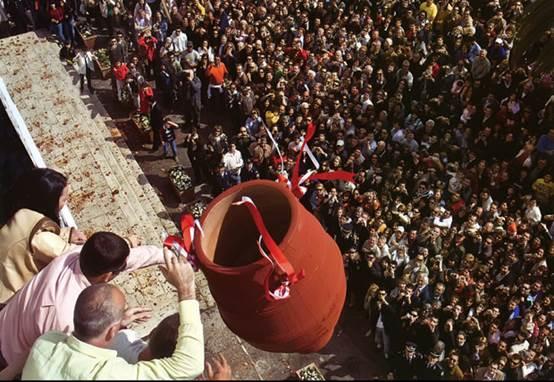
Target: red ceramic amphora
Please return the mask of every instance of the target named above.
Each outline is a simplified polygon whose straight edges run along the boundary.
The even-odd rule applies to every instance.
[[[345,301],[346,283],[340,251],[333,239],[327,234],[314,216],[306,210],[284,184],[265,180],[256,180],[240,184],[222,193],[210,203],[201,220],[204,235],[196,234],[194,242],[200,266],[206,277],[222,318],[231,331],[255,347],[269,352],[304,353],[316,352],[323,348],[331,338]],[[296,271],[304,270],[305,277],[290,287],[290,298],[279,300],[268,300],[265,295],[264,280],[273,269],[271,263],[261,255],[258,246],[259,232],[246,206],[231,205],[245,196],[250,197],[257,207],[271,236]]]

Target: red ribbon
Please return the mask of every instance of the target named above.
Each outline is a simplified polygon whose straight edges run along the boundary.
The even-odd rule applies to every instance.
[[[312,123],[307,124],[307,131],[302,144],[299,152],[297,155],[294,168],[293,169],[291,183],[291,190],[296,197],[298,198],[302,197],[303,193],[300,189],[299,185],[300,177],[299,173],[300,167],[300,162],[304,153],[304,149],[306,145],[313,137],[315,133],[316,129],[315,125]]]
[[[233,205],[239,205],[246,204],[252,218],[271,256],[279,269],[283,274],[278,276],[280,285],[277,289],[285,288],[289,285],[292,285],[304,278],[305,274],[304,269],[297,273],[291,264],[271,236],[264,223],[261,214],[251,199],[247,197],[243,197],[241,201],[233,203]],[[272,269],[268,274],[264,282],[265,294],[267,300],[271,301],[276,299],[275,296],[276,293],[271,290],[270,280],[274,273]]]
[[[304,153],[305,147],[315,134],[316,130],[316,126],[312,123],[307,124],[307,132],[301,147],[300,151],[297,155],[295,164],[292,175],[291,184],[291,190],[296,197],[300,198],[304,195],[304,191],[300,188],[300,177],[299,173],[300,167],[300,162]],[[314,173],[305,180],[341,180],[353,182],[355,175],[354,173],[341,170],[336,171],[321,173]]]
[[[316,173],[310,176],[307,180],[342,180],[352,182],[354,181],[355,173],[342,170],[336,170],[336,171],[320,173]]]
[[[182,214],[181,217],[180,224],[182,233],[182,237],[177,236],[173,235],[168,236],[164,241],[163,245],[168,248],[172,249],[173,245],[177,244],[183,248],[187,253],[187,258],[195,270],[197,270],[197,268],[194,260],[193,247],[194,230],[196,229],[195,221],[194,217],[190,214]]]

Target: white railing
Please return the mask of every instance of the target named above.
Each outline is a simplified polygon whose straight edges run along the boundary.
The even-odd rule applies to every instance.
[[[9,118],[31,160],[36,167],[44,168],[47,167],[42,156],[17,108],[11,97],[5,84],[2,78],[0,78],[0,100],[3,104]],[[77,227],[76,223],[68,207],[66,205],[60,212],[60,216],[62,225],[68,227]]]

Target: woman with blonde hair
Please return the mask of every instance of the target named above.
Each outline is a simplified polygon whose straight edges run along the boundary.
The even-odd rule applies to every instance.
[[[369,287],[366,293],[363,306],[368,315],[368,317],[371,317],[371,301],[376,297],[378,290],[379,292],[379,286],[374,283],[369,286]],[[372,329],[370,328],[365,334],[366,338],[367,337],[371,335]]]

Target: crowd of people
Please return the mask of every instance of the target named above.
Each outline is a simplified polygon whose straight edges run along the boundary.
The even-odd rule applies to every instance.
[[[389,361],[389,377],[403,379],[554,379],[552,276],[554,253],[554,106],[552,73],[538,71],[533,63],[542,47],[553,41],[548,33],[527,50],[524,62],[514,67],[509,61],[520,16],[529,0],[362,0],[169,1],[107,2],[86,1],[83,15],[101,27],[115,30],[108,49],[113,69],[112,83],[117,97],[151,118],[155,151],[169,111],[184,114],[185,145],[197,185],[207,181],[215,195],[236,184],[254,179],[290,179],[296,162],[300,162],[300,173],[345,170],[356,174],[354,181],[307,182],[302,202],[318,218],[342,250],[348,283],[348,309],[364,310],[369,326],[360,332]],[[201,116],[217,121],[205,135]]]

